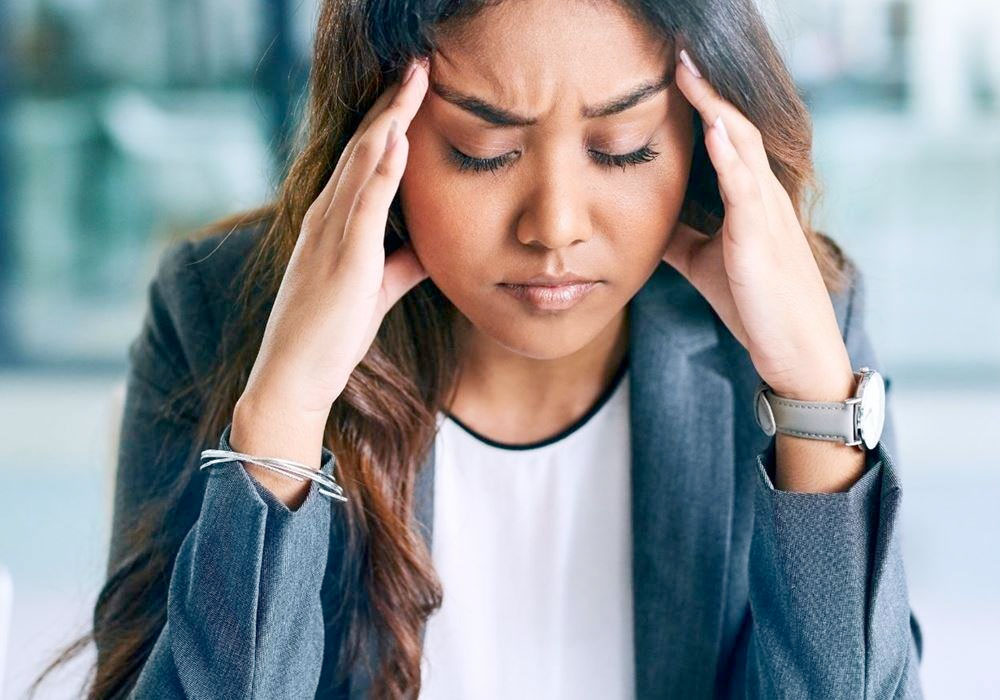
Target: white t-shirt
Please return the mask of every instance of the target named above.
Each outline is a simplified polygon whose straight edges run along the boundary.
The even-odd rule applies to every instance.
[[[429,618],[425,634],[421,700],[599,698],[603,700],[634,697],[631,556],[630,450],[628,370],[626,358],[609,387],[584,416],[559,434],[529,445],[507,445],[479,435],[450,415],[439,413],[439,431],[436,437],[432,558],[443,587],[443,606]]]

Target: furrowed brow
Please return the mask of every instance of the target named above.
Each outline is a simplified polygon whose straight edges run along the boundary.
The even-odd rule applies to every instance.
[[[461,92],[436,80],[431,80],[430,89],[448,102],[497,127],[521,127],[534,125],[538,121],[537,117],[524,116],[499,106],[492,104],[481,98]],[[605,117],[620,113],[645,101],[668,88],[674,78],[671,70],[668,75],[658,80],[641,83],[625,93],[598,104],[584,106],[579,113],[582,118],[591,119]]]

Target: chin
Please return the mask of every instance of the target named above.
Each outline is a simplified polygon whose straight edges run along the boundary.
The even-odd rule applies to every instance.
[[[476,332],[515,354],[537,360],[555,360],[572,355],[585,347],[597,337],[616,314],[613,309],[600,313],[594,310],[581,308],[558,314],[539,315],[534,313],[518,312],[511,313],[511,309],[481,308],[467,314],[460,304],[455,305]]]
[[[536,333],[520,332],[516,329],[506,329],[503,333],[490,332],[479,327],[479,331],[510,352],[528,358],[538,360],[557,360],[572,355],[586,346],[591,337],[580,337],[563,334],[550,334],[546,336]]]

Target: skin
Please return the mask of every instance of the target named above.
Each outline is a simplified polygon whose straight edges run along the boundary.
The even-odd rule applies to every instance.
[[[683,202],[693,151],[693,109],[672,81],[677,66],[670,47],[614,4],[600,5],[563,2],[506,3],[484,10],[461,27],[446,32],[430,60],[428,91],[407,130],[410,151],[399,189],[412,247],[427,273],[464,316],[459,329],[465,347],[463,370],[449,410],[473,428],[501,442],[524,443],[544,439],[574,422],[594,403],[627,352],[628,303],[660,263]],[[497,284],[550,270],[570,270],[602,282],[572,309],[541,313],[499,289]],[[457,92],[538,121],[529,126],[498,126],[444,98]],[[646,82],[665,84],[645,100],[617,114],[593,118],[581,117],[581,107],[603,104]],[[462,171],[447,157],[451,146],[475,159],[514,154],[495,172]],[[659,154],[650,161],[622,167],[600,164],[589,150],[616,155],[634,152],[648,143]]]
[[[685,68],[677,74],[678,85],[706,124],[706,147],[717,174],[725,211],[721,234],[711,238],[678,222],[663,260],[677,268],[710,303],[715,311],[747,351],[760,377],[781,397],[812,402],[843,401],[854,395],[857,384],[848,350],[839,329],[831,299],[788,196],[771,169],[759,130],[734,105],[722,98],[698,69],[694,59],[683,48],[678,56]],[[847,492],[863,475],[869,448],[777,433],[774,485],[779,490],[813,493]]]
[[[407,131],[412,148],[399,186],[414,253],[429,276],[464,315],[465,361],[450,410],[468,425],[498,440],[514,443],[542,440],[580,418],[603,390],[627,348],[627,304],[662,260],[678,269],[706,299],[749,354],[758,374],[780,396],[809,401],[840,401],[853,396],[856,382],[830,297],[786,191],[771,170],[759,130],[704,78],[689,55],[676,73],[679,56],[614,4],[556,2],[505,3],[483,11],[455,31],[446,32],[429,64],[429,88]],[[829,492],[848,490],[864,471],[865,451],[836,442],[777,434],[775,486],[782,490]],[[721,234],[711,238],[678,222],[691,163],[693,111],[704,121],[706,148],[717,173],[726,210]],[[568,311],[540,315],[498,289],[496,285],[548,269],[570,269],[602,280],[597,290]],[[614,116],[593,120],[581,118],[580,111],[662,76],[676,78],[657,96]],[[457,92],[536,119],[533,125],[499,128],[444,98]],[[587,149],[620,154],[640,148],[651,138],[657,158],[622,170],[597,166]],[[451,146],[476,159],[515,154],[497,173],[461,172],[446,156]]]
[[[854,394],[855,380],[831,300],[788,196],[771,170],[759,130],[701,76],[683,50],[667,72],[666,48],[612,6],[583,8],[558,0],[553,4],[503,4],[449,35],[429,63],[415,62],[410,79],[386,91],[366,114],[319,197],[308,210],[246,388],[235,410],[231,443],[244,451],[286,455],[312,465],[330,407],[369,346],[388,307],[429,275],[462,312],[463,369],[451,411],[481,432],[507,442],[535,441],[561,429],[591,406],[626,351],[628,302],[662,261],[674,266],[705,298],[748,353],[759,375],[779,396],[810,401],[841,401]],[[785,491],[830,492],[848,490],[863,472],[866,452],[841,443],[777,435],[774,486]],[[705,126],[705,145],[718,177],[725,213],[721,232],[713,238],[677,222],[690,168],[693,108]],[[497,285],[547,270],[595,276],[601,284],[570,311],[543,314],[497,290]],[[444,98],[459,91],[535,118],[529,127],[491,129]],[[581,106],[599,104],[636,86],[637,79],[652,85],[665,76],[675,81],[629,112],[583,121]],[[412,241],[385,259],[382,246],[387,207],[399,189]],[[451,145],[479,158],[508,153],[507,168],[491,174],[462,173],[445,155]],[[656,150],[654,159],[622,170],[599,167],[600,153],[621,154],[648,144]],[[290,506],[300,503],[306,488],[285,483],[275,487]],[[515,6],[517,19],[503,10]]]

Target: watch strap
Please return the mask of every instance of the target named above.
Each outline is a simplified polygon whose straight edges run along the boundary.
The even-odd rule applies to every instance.
[[[861,400],[856,396],[843,401],[804,401],[779,396],[763,381],[759,384],[756,394],[755,408],[757,422],[767,435],[773,435],[775,431],[806,438],[839,441],[849,444],[857,444],[858,438],[856,428],[856,406]],[[859,380],[864,375],[864,371],[854,373]]]
[[[833,402],[820,402],[802,401],[780,397],[769,389],[765,391],[778,431],[792,435],[816,439],[837,440],[845,442],[855,442],[854,418],[855,414],[854,402],[845,401]]]

